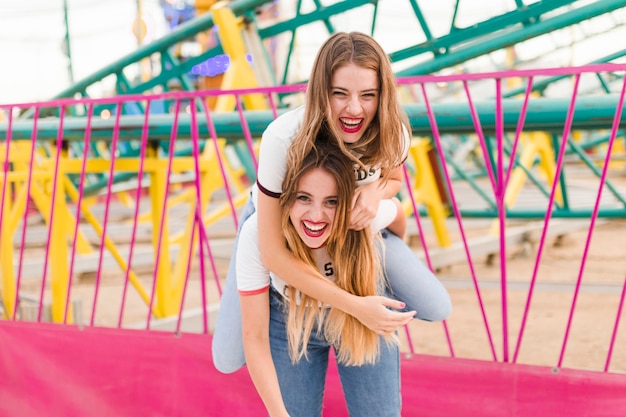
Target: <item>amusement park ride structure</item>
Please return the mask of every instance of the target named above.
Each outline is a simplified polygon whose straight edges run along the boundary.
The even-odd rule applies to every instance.
[[[224,2],[196,0],[196,16],[163,36],[67,88],[45,103],[0,104],[7,120],[0,118],[0,159],[4,164],[0,177],[0,266],[2,313],[7,322],[23,320],[28,299],[35,299],[38,322],[47,313],[51,322],[83,325],[70,293],[75,273],[89,269],[97,275],[88,328],[95,326],[98,286],[106,257],[126,275],[117,327],[122,331],[126,285],[132,285],[146,308],[148,328],[159,319],[178,318],[175,334],[179,334],[191,263],[200,264],[203,332],[209,334],[204,259],[210,260],[217,291],[221,288],[207,231],[232,219],[231,232],[237,229],[237,211],[246,201],[249,184],[255,180],[257,144],[263,129],[283,111],[302,101],[306,79],[298,78],[295,58],[303,41],[321,43],[327,34],[346,29],[342,19],[357,14],[360,26],[376,37],[384,23],[379,11],[387,6],[412,11],[416,32],[403,34],[416,43],[387,52],[398,75],[398,91],[415,134],[405,168],[406,185],[401,195],[408,216],[414,218],[422,254],[431,269],[443,268],[466,256],[493,362],[517,364],[542,252],[548,235],[560,235],[572,229],[571,220],[591,220],[559,358],[552,375],[560,373],[595,221],[626,218],[626,191],[622,179],[625,151],[622,111],[626,81],[625,48],[563,68],[531,69],[538,57],[531,54],[520,60],[519,48],[538,42],[553,43],[555,49],[543,46],[543,55],[558,51],[564,42],[551,39],[566,30],[579,31],[581,43],[626,27],[625,0],[576,1],[572,0],[508,1],[506,11],[478,21],[464,20],[465,2],[454,0],[445,31],[428,11],[433,7],[417,0],[395,1],[350,0],[329,2],[295,0],[291,13],[273,13],[283,2],[251,0]],[[580,409],[598,410],[601,401],[612,400],[605,415],[626,405],[626,383],[620,374],[608,372],[614,347],[619,345],[618,329],[626,292],[625,280],[603,371],[597,375],[561,373],[563,379],[555,384],[555,397],[540,406],[523,397],[549,385],[542,370],[513,369],[502,374],[514,375],[503,384],[521,384],[520,394],[493,389],[516,403],[497,406],[493,412],[515,409],[515,416],[532,416],[532,410],[575,410],[575,406],[562,406],[558,396],[571,398],[589,388],[597,397],[583,402]],[[507,245],[523,242],[533,233],[540,244],[514,349],[509,349],[510,318],[507,309]],[[501,257],[500,342],[494,342],[471,258],[481,252]],[[24,260],[29,216],[36,212],[47,226],[44,263]],[[450,409],[440,388],[422,384],[411,390],[408,411],[430,400],[434,416]],[[138,253],[133,254],[135,234],[144,226],[152,246],[138,255],[149,259],[154,277],[148,289],[135,270]],[[109,219],[112,200],[134,214],[120,227],[127,231],[132,223],[130,248],[115,240]],[[480,245],[465,236],[467,219],[490,220]],[[21,292],[20,283],[42,274],[39,298]],[[458,362],[444,369],[447,376],[456,365],[492,375],[490,366]],[[111,97],[89,97],[94,85],[101,83],[114,87]],[[595,184],[581,197],[581,181],[567,178],[570,172],[587,176]],[[429,251],[420,217],[427,216],[436,248]],[[443,327],[452,361],[456,357],[445,321]],[[475,65],[487,59],[493,66],[486,72]],[[418,358],[420,368],[410,368],[417,373],[429,366]],[[602,31],[586,23],[601,20]],[[407,332],[410,355],[416,353]],[[426,399],[428,388],[436,396]],[[96,244],[87,229],[95,231]],[[459,231],[450,230],[456,220]],[[459,380],[472,380],[470,373]],[[275,53],[278,43],[283,53]]]

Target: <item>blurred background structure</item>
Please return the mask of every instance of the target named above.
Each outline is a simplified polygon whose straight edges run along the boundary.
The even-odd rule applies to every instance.
[[[3,347],[0,357],[0,415],[185,415],[208,414],[257,415],[263,409],[244,370],[232,376],[219,375],[210,364],[210,337],[241,208],[254,181],[258,143],[263,129],[283,111],[303,103],[304,87],[318,46],[333,32],[358,30],[373,35],[388,53],[398,80],[398,93],[411,122],[413,140],[400,195],[411,223],[408,242],[451,291],[454,313],[443,323],[414,322],[403,332],[403,392],[405,415],[575,415],[618,416],[626,407],[626,335],[622,321],[626,286],[626,153],[624,130],[626,0],[375,1],[151,0],[97,2],[72,0],[12,2],[1,1],[0,5],[0,137],[0,333]],[[336,373],[331,368],[326,405],[331,415],[347,415]]]

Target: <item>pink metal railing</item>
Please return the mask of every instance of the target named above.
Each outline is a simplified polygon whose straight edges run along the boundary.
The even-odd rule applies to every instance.
[[[449,76],[428,76],[400,79],[399,85],[419,84],[427,112],[447,186],[447,190],[452,203],[451,207],[457,220],[461,239],[464,245],[468,264],[494,361],[497,357],[471,254],[455,194],[455,187],[446,167],[442,140],[426,88],[427,84],[439,82],[462,82],[475,130],[484,156],[489,154],[478,116],[469,87],[469,81],[493,79],[495,86],[497,165],[494,170],[489,157],[485,157],[486,172],[496,198],[500,236],[500,256],[502,335],[502,362],[509,362],[509,338],[507,304],[507,272],[505,227],[506,209],[504,202],[504,195],[514,164],[509,164],[505,173],[503,148],[504,131],[501,80],[518,76],[527,77],[527,85],[510,157],[510,161],[514,159],[523,127],[528,103],[532,92],[533,80],[535,76],[553,76],[570,74],[575,78],[562,136],[562,141],[556,163],[557,170],[553,180],[540,240],[527,299],[512,361],[516,362],[523,337],[531,299],[534,292],[538,269],[546,242],[548,229],[557,189],[561,185],[558,179],[561,173],[567,142],[570,137],[580,77],[584,72],[600,72],[615,69],[613,65],[598,65],[578,68],[562,68],[522,71],[503,71],[487,74],[465,74]],[[600,198],[605,182],[613,147],[619,128],[624,97],[624,87],[622,86],[603,165],[602,173],[583,255],[578,273],[578,277],[557,367],[561,367],[581,283],[600,203]],[[622,294],[605,367],[606,372],[610,360],[618,329],[624,298]],[[447,328],[446,335],[452,353],[452,346]],[[418,229],[421,237],[423,232],[418,219]],[[422,245],[426,248],[423,238]]]
[[[559,179],[562,173],[567,145],[570,139],[581,75],[618,71],[622,78],[626,67],[607,64],[576,68],[566,68],[456,75],[411,77],[398,80],[399,86],[419,87],[432,132],[432,141],[437,153],[451,204],[452,217],[456,222],[487,339],[492,361],[517,363],[545,246],[558,190],[564,185]],[[209,261],[216,291],[221,295],[221,279],[210,238],[204,226],[201,141],[210,140],[220,172],[229,212],[233,222],[232,232],[238,228],[236,200],[238,196],[233,188],[225,157],[219,144],[220,133],[216,128],[206,98],[230,94],[236,97],[236,109],[243,131],[243,136],[255,168],[257,163],[253,137],[241,101],[243,95],[255,93],[264,94],[274,118],[279,114],[273,94],[303,92],[304,85],[229,91],[211,91],[167,93],[147,96],[125,96],[103,99],[58,100],[41,103],[14,104],[0,106],[11,114],[17,109],[33,109],[32,132],[27,172],[18,172],[11,168],[11,162],[17,158],[16,140],[12,138],[14,120],[10,116],[7,124],[0,205],[0,224],[2,228],[12,227],[11,214],[4,209],[10,203],[16,205],[18,193],[12,193],[12,177],[25,178],[25,206],[32,197],[32,182],[45,174],[52,182],[53,191],[66,181],[63,155],[65,114],[72,108],[86,107],[83,153],[80,159],[78,190],[74,203],[76,212],[69,251],[68,275],[65,282],[61,323],[70,324],[70,303],[74,282],[77,242],[83,223],[81,216],[85,208],[84,188],[93,158],[88,152],[93,136],[94,108],[99,105],[112,104],[117,108],[111,134],[109,166],[102,204],[104,211],[101,227],[94,290],[88,322],[90,326],[97,326],[97,306],[100,296],[105,254],[113,243],[109,236],[110,216],[115,195],[113,180],[116,170],[123,117],[121,110],[126,103],[142,103],[146,106],[141,130],[137,174],[128,256],[122,261],[124,274],[119,313],[114,321],[119,329],[124,327],[124,314],[127,303],[128,286],[135,281],[133,267],[139,226],[144,174],[153,169],[148,155],[151,121],[151,108],[156,101],[174,101],[164,189],[170,190],[172,173],[180,171],[175,154],[177,143],[190,139],[193,164],[185,166],[185,170],[193,173],[194,180],[189,184],[194,196],[190,242],[199,242],[191,248],[177,308],[176,332],[180,332],[192,264],[197,258],[191,254],[198,250],[199,278],[201,297],[202,333],[209,333],[209,279],[205,262]],[[557,173],[551,180],[551,188],[519,330],[514,341],[515,347],[511,358],[509,354],[510,339],[506,231],[506,210],[505,195],[514,166],[513,162],[518,151],[533,87],[535,77],[573,76],[574,82],[569,98],[569,105],[555,164]],[[472,255],[472,249],[463,218],[458,187],[445,159],[444,139],[437,121],[429,89],[438,83],[461,83],[481,152],[484,157],[485,173],[498,210],[500,275],[500,317],[502,330],[501,355],[498,354]],[[595,226],[602,194],[620,125],[625,89],[623,85],[619,96],[584,248],[557,366],[562,366]],[[526,79],[526,87],[509,157],[505,156],[505,137],[502,80]],[[166,221],[161,221],[156,237],[150,293],[145,295],[147,308],[145,329],[149,330],[154,317],[160,314],[158,303],[164,296],[159,287],[160,271],[169,258],[162,259],[162,248],[168,248]],[[55,199],[66,195],[52,192],[48,217],[47,233],[37,311],[37,321],[42,321],[47,290],[49,263],[54,261],[54,235],[63,215],[56,210],[63,205]],[[495,108],[495,167],[491,163],[490,150],[480,120],[472,87],[473,82],[493,83],[493,97]],[[47,164],[54,167],[47,171],[35,152],[42,146],[38,136],[38,125],[42,108],[52,108],[59,111],[55,150]],[[5,311],[6,317],[17,321],[24,260],[27,247],[28,209],[21,215],[21,235],[18,248],[17,277],[11,311]],[[418,210],[420,203],[414,196],[409,171],[405,168],[406,191],[413,213],[427,265],[434,270],[424,228]],[[622,289],[604,369],[608,373],[615,346],[619,343],[619,328],[626,290],[626,280]],[[151,210],[166,219],[172,195],[165,191],[162,196],[155,196],[151,202]],[[190,136],[183,138],[179,131],[184,102],[190,102]],[[442,322],[450,356],[455,357],[454,343],[446,322]],[[201,138],[199,125],[201,116],[205,118],[210,138]],[[407,334],[409,351],[416,352],[411,337]]]

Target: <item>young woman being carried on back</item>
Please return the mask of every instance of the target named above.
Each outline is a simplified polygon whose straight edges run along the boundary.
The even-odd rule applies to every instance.
[[[446,319],[451,309],[450,298],[445,288],[402,239],[389,231],[383,229],[384,271],[390,285],[392,298],[381,296],[358,296],[345,291],[299,260],[286,247],[281,222],[280,197],[288,163],[288,151],[294,154],[289,163],[299,165],[313,147],[321,129],[327,129],[341,154],[354,164],[353,178],[358,179],[348,221],[350,229],[359,230],[368,227],[378,213],[380,202],[395,196],[402,185],[402,164],[407,157],[411,138],[408,121],[397,98],[396,84],[389,60],[380,45],[370,36],[357,32],[333,34],[321,47],[314,62],[306,94],[306,105],[284,113],[269,125],[263,134],[260,147],[257,181],[252,188],[252,198],[241,214],[241,226],[252,216],[258,216],[258,241],[264,266],[301,292],[355,317],[369,328],[381,335],[389,335],[415,317],[431,321]],[[213,360],[217,369],[225,373],[234,372],[244,364],[239,297],[236,290],[236,246],[241,243],[237,238],[221,300],[212,346]]]

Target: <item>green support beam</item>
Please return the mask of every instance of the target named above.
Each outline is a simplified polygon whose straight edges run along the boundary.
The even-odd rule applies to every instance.
[[[579,97],[576,102],[575,115],[572,130],[591,130],[610,129],[619,97],[615,95]],[[529,101],[524,131],[546,131],[561,135],[570,99],[534,98]],[[475,132],[470,110],[467,104],[463,103],[432,104],[440,134],[470,134]],[[231,140],[241,140],[244,136],[239,114],[233,113],[213,113],[212,117],[218,136]],[[421,104],[404,105],[414,133],[419,136],[432,136],[432,131],[425,106]],[[171,135],[171,128],[174,118],[172,114],[150,115],[149,122],[150,137],[155,140],[168,141]],[[120,126],[120,140],[136,140],[140,138],[144,120],[143,115],[121,117]],[[495,111],[493,101],[483,101],[474,103],[484,134],[489,135],[495,132]],[[245,115],[251,134],[255,137],[260,137],[264,129],[274,118],[272,111],[246,111]],[[502,104],[505,130],[515,132],[523,101],[519,99],[505,99]],[[64,138],[69,141],[84,140],[86,121],[85,117],[66,117],[64,121]],[[59,121],[55,118],[43,118],[38,121],[37,140],[57,140]],[[94,118],[92,122],[92,131],[91,136],[93,140],[110,140],[115,118],[104,119]],[[13,124],[12,139],[17,140],[31,140],[33,121],[29,120],[16,120]],[[178,136],[182,138],[190,136],[191,117],[187,114],[181,114],[178,123]],[[204,114],[200,113],[197,118],[201,136],[208,137],[209,135]],[[0,137],[6,137],[7,124],[3,122],[0,126]],[[622,122],[626,121],[626,115],[622,115]]]

